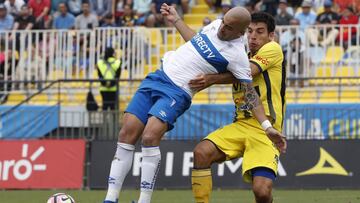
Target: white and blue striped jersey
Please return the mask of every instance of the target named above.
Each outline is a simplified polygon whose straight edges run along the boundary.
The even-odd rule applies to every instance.
[[[223,41],[218,38],[217,33],[221,24],[221,20],[214,20],[212,23],[205,27],[190,40],[176,50],[165,53],[163,60],[163,70],[166,74],[176,85],[180,87],[192,97],[196,92],[190,88],[188,84],[190,80],[195,78],[201,74],[207,74],[222,73],[229,71],[238,79],[241,81],[250,82],[252,81],[250,65],[245,49],[245,44],[246,42],[244,37],[229,41]]]

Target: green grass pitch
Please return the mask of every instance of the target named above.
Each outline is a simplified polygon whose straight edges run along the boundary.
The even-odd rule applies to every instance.
[[[360,190],[274,190],[274,203],[360,203]],[[0,191],[0,203],[46,203],[47,198],[53,194],[59,192],[64,192],[73,196],[77,203],[101,203],[104,197],[106,192],[102,190],[83,191],[79,190],[70,190],[66,191],[56,190],[14,190],[6,191]],[[253,203],[254,201],[251,191],[237,190],[216,190],[212,192],[211,203]],[[193,203],[192,194],[190,190],[159,190],[154,192],[153,197],[153,203]],[[134,190],[126,190],[121,193],[119,203],[131,203],[131,201],[137,199],[139,192]]]

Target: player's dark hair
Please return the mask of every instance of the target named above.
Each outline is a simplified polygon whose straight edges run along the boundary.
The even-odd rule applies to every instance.
[[[275,20],[273,16],[265,12],[256,12],[251,15],[251,22],[254,23],[265,23],[267,25],[267,29],[269,33],[275,31]]]

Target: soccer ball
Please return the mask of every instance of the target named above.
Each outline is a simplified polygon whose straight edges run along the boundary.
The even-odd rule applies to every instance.
[[[64,193],[58,193],[53,195],[48,199],[47,203],[75,203],[74,199],[71,196]]]

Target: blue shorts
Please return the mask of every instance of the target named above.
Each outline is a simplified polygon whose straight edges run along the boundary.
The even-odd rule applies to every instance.
[[[146,126],[147,121],[150,116],[154,116],[159,119],[168,124],[168,131],[172,129],[176,119],[180,116],[190,107],[191,103],[191,99],[190,95],[183,90],[172,82],[165,73],[161,70],[157,70],[157,71],[148,75],[142,82],[139,88],[133,97],[126,110],[125,111],[126,113],[130,113],[136,116]]]

